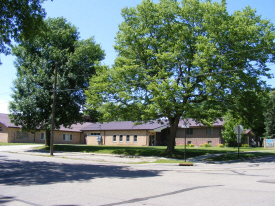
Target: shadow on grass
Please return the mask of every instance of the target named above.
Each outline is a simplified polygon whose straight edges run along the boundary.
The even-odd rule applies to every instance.
[[[88,153],[109,154],[120,155],[143,156],[151,156],[171,158],[180,159],[184,159],[184,147],[175,147],[175,150],[173,154],[168,153],[165,146],[144,146],[140,147],[128,146],[127,147],[121,146],[106,146],[100,145],[102,146],[72,145],[54,145],[54,150],[62,152],[81,152]],[[225,154],[239,151],[237,148],[220,148],[216,147],[198,148],[190,148],[186,147],[186,158],[190,158],[199,156],[224,153]],[[261,153],[265,153],[262,148],[241,148],[240,153],[246,152],[252,150],[257,151]],[[49,150],[49,147],[43,147],[43,149]],[[269,155],[270,153],[265,152]],[[40,150],[41,152],[44,150]],[[39,150],[36,151],[39,152]]]
[[[226,154],[213,157],[205,159],[205,161],[229,161],[236,160],[256,162],[274,162],[275,160],[275,155],[267,152],[255,153],[257,152],[247,152],[243,153],[239,153],[239,156],[238,153],[230,154]]]

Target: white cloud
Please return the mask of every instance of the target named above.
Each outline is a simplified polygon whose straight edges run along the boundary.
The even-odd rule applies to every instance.
[[[9,112],[8,108],[9,102],[1,100],[0,101],[0,113],[3,113],[8,114]]]

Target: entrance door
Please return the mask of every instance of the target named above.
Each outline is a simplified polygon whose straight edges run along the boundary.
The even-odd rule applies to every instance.
[[[84,144],[86,144],[87,134],[86,132],[84,135]]]
[[[155,144],[155,135],[149,135],[149,146],[154,146]]]

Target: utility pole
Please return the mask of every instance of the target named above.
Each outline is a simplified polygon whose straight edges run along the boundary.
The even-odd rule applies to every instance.
[[[184,135],[185,140],[184,155],[184,160],[186,163],[186,136],[187,130],[189,127],[188,122],[186,122],[184,121],[183,125],[180,127],[184,128],[185,137]]]
[[[54,84],[53,99],[52,114],[52,123],[51,127],[52,125],[51,131],[50,146],[50,155],[53,156],[53,143],[54,129],[55,113],[55,109],[56,93],[57,77],[57,63],[55,63],[55,71]]]

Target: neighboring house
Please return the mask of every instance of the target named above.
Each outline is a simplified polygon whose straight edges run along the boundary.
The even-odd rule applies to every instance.
[[[251,146],[256,146],[257,142],[256,144],[255,138],[256,136],[251,129],[246,129],[244,133],[245,139],[244,141],[246,141],[243,143],[248,144]]]
[[[59,130],[54,130],[54,144],[77,144],[98,145],[121,146],[146,146],[167,145],[167,141],[169,133],[169,124],[164,121],[161,123],[154,121],[147,123],[137,125],[130,121],[122,121],[120,122],[98,123],[92,123],[88,122],[81,124],[75,124],[68,128],[61,126]],[[178,129],[176,134],[175,143],[177,145],[185,145],[185,134],[186,136],[186,144],[193,144],[198,147],[200,144],[209,143],[213,146],[224,143],[221,132],[223,128],[223,121],[218,119],[211,128],[197,123],[191,119],[186,119],[184,120],[180,120]],[[45,130],[37,130],[33,133],[29,132],[21,132],[19,127],[11,123],[7,114],[0,114],[0,142],[5,142],[10,143],[15,142],[44,143],[45,139]],[[251,135],[253,134],[251,130],[246,130],[247,136],[248,134],[247,142],[251,142]]]

